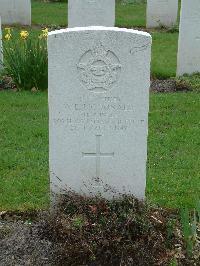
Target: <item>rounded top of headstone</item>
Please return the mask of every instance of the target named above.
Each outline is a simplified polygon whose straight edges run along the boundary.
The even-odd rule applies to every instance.
[[[113,27],[95,26],[90,26],[88,27],[80,27],[70,28],[58,30],[53,31],[49,32],[49,36],[60,34],[62,34],[71,32],[75,32],[92,31],[109,31],[118,32],[127,33],[131,33],[136,35],[145,36],[149,38],[151,38],[151,35],[148,33],[147,32],[130,29],[124,28]]]

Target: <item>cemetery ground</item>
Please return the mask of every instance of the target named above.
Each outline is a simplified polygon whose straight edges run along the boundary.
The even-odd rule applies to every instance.
[[[33,16],[32,20],[33,24],[38,25],[58,25],[62,27],[63,27],[67,26],[66,20],[67,14],[67,10],[66,3],[48,3],[47,7],[46,3],[42,3],[42,1],[32,1],[32,12]],[[145,27],[145,19],[146,5],[145,3],[133,5],[134,4],[124,4],[120,2],[122,1],[117,1],[116,8],[116,26],[122,27],[132,27],[132,25],[134,25],[140,27]],[[57,16],[53,16],[56,12]],[[45,15],[44,17],[44,13],[45,11]]]
[[[161,29],[162,33],[159,31],[155,30],[151,32],[153,39],[154,43],[153,48],[153,58],[152,75],[162,78],[165,78],[175,76],[176,68],[176,59],[178,36],[177,27],[168,30],[164,28]],[[33,1],[32,6],[32,21],[34,25],[40,28],[43,27],[56,28],[63,27],[67,26],[66,20],[67,14],[67,10],[66,3],[48,3],[48,5],[45,3],[41,3],[41,1]],[[121,27],[132,28],[132,27],[146,30],[145,27],[146,22],[145,18],[146,14],[146,5],[144,0],[144,3],[134,4],[124,4],[123,1],[117,1],[116,6],[116,26]],[[56,12],[57,16],[53,16]],[[172,55],[169,57],[165,55]]]
[[[19,91],[4,89],[0,94],[1,117],[0,121],[0,153],[1,163],[0,173],[1,177],[0,184],[1,220],[0,239],[0,259],[3,265],[12,265],[13,259],[20,265],[27,262],[31,265],[79,265],[84,262],[92,265],[132,265],[133,261],[140,265],[170,265],[178,265],[195,265],[194,257],[199,258],[199,245],[193,247],[193,255],[186,255],[186,246],[189,254],[190,254],[194,236],[190,228],[187,208],[195,208],[199,195],[199,95],[196,91],[161,93],[152,92],[150,95],[148,172],[147,195],[150,206],[162,206],[162,208],[150,207],[147,212],[147,207],[134,202],[133,199],[126,199],[117,206],[97,200],[80,199],[77,195],[70,195],[65,202],[65,212],[62,208],[52,217],[43,210],[40,215],[39,209],[45,210],[49,203],[48,152],[48,125],[47,92],[39,92]],[[177,209],[185,207],[182,211],[182,224],[185,229],[185,242],[181,232],[181,221]],[[124,255],[122,264],[121,251]],[[130,253],[136,255],[131,258]],[[97,225],[91,228],[91,224]],[[69,213],[65,213],[66,209]]]
[[[193,207],[200,193],[199,178],[199,120],[200,96],[195,92],[177,92],[175,93],[151,93],[150,98],[149,133],[149,142],[148,147],[149,151],[148,168],[148,184],[147,188],[148,198],[154,203],[173,208],[178,208],[182,206]],[[0,93],[1,116],[0,121],[1,149],[0,153],[1,163],[0,173],[1,177],[0,209],[19,210],[46,208],[48,201],[48,125],[47,96],[47,92],[22,92],[4,91]]]
[[[178,32],[160,29],[151,31],[153,39],[152,52],[152,65],[151,74],[154,81],[152,86],[155,91],[172,91],[179,90],[185,92],[179,92],[164,94],[150,93],[150,118],[149,157],[148,176],[149,174],[148,192],[152,201],[163,204],[169,207],[179,207],[183,205],[190,207],[194,207],[194,198],[199,195],[198,181],[199,177],[198,173],[199,161],[198,151],[199,147],[199,113],[199,98],[200,78],[198,74],[175,79]],[[0,208],[17,209],[38,208],[46,204],[48,196],[44,192],[47,187],[48,171],[48,145],[47,96],[46,92],[35,93],[25,92],[15,93],[4,90],[0,99],[3,110],[1,134],[1,157],[3,161],[0,171],[2,176],[12,176],[11,180],[5,178],[2,185],[3,191]],[[67,3],[43,3],[39,1],[32,1],[32,16],[33,26],[24,28],[29,31],[29,38],[34,40],[45,26],[51,29],[66,26]],[[132,25],[144,28],[145,24],[145,12],[146,4],[124,4],[118,1],[116,7],[117,12],[116,18],[118,26],[127,27]],[[21,27],[17,26],[13,28],[12,34],[14,39],[18,38]],[[28,162],[23,159],[26,153],[31,155],[32,159]],[[162,182],[167,182],[172,191],[165,191],[165,187]],[[15,188],[13,196],[8,192],[15,182]],[[1,80],[1,89],[10,85]],[[20,175],[23,180],[18,183],[16,179]],[[24,120],[20,127],[15,126]],[[181,189],[177,197],[177,188]],[[43,182],[37,189],[38,182]],[[170,200],[168,200],[169,195],[174,195]],[[33,192],[25,193],[32,188]],[[185,196],[186,190],[189,196]],[[31,182],[35,184],[30,187]],[[29,119],[32,113],[32,120]],[[39,147],[41,152],[37,152]]]
[[[179,265],[198,265],[199,259],[199,242],[195,241],[195,227],[194,219],[198,219],[193,210],[191,221],[186,210],[196,208],[199,213],[200,177],[199,171],[200,159],[199,152],[200,140],[199,135],[200,129],[200,75],[175,79],[178,32],[175,28],[170,30],[162,29],[151,32],[153,38],[152,55],[152,75],[153,85],[150,100],[148,153],[147,194],[148,206],[142,204],[132,198],[125,198],[120,204],[115,202],[111,204],[106,201],[95,199],[81,198],[77,195],[72,193],[66,194],[64,210],[62,205],[54,217],[43,211],[49,207],[48,139],[48,118],[47,91],[16,91],[10,83],[10,78],[0,80],[0,105],[1,109],[0,126],[0,260],[3,265],[12,265],[14,261],[21,265],[28,263],[32,265],[72,265],[86,264],[91,265],[133,265],[133,260],[136,265]],[[33,1],[33,28],[24,28],[30,32],[30,38],[34,39],[43,27],[56,28],[65,26],[66,3],[42,3],[38,1]],[[145,27],[145,4],[131,5],[123,5],[117,2],[117,26],[126,27]],[[21,27],[16,26],[13,32],[16,39]],[[178,210],[182,207],[181,216]],[[149,246],[144,247],[148,240]],[[55,12],[61,16],[54,16]],[[125,257],[120,257],[123,252]],[[135,255],[131,258],[130,253]]]

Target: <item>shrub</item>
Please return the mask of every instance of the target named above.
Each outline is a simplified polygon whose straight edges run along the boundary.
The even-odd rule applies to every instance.
[[[48,34],[48,29],[43,30],[36,38],[31,38],[28,31],[21,31],[18,38],[13,38],[13,31],[9,28],[5,28],[6,32],[4,38],[4,64],[5,74],[11,77],[14,83],[18,90],[29,90],[34,89],[39,90],[43,90],[47,89],[48,79],[48,66],[47,43],[46,39]]]
[[[185,87],[189,88],[194,91],[199,92],[200,92],[200,73],[195,73],[191,75],[188,75],[186,74],[180,77],[177,77],[176,80],[177,87],[182,88],[180,87]]]

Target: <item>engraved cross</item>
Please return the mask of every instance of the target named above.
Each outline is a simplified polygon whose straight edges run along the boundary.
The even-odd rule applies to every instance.
[[[100,141],[102,136],[100,135],[96,135],[96,152],[92,153],[84,153],[83,151],[82,156],[85,157],[96,157],[96,179],[99,179],[100,177],[100,163],[101,157],[114,157],[114,152],[110,153],[102,153],[101,150],[101,143]]]

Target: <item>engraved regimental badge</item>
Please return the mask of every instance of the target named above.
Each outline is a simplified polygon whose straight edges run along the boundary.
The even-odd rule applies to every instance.
[[[118,79],[120,75],[121,69],[121,65],[117,56],[110,50],[106,50],[104,46],[99,42],[93,49],[89,50],[82,55],[77,66],[80,80],[83,84],[89,91],[96,92],[105,92],[110,89],[110,88]]]

